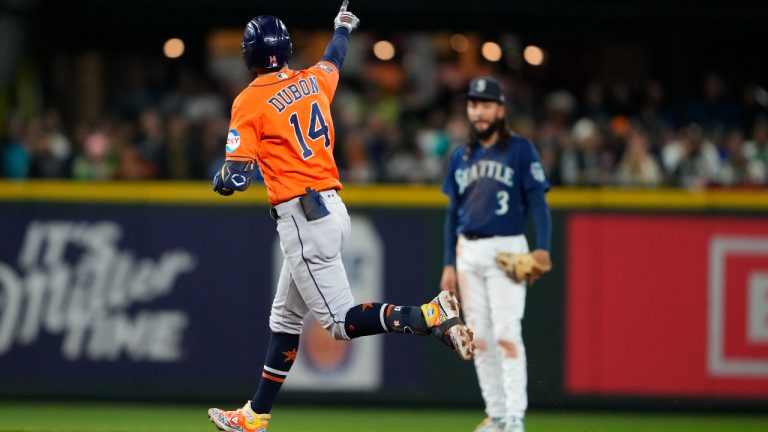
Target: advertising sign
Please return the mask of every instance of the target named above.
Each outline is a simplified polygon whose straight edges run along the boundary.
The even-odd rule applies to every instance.
[[[768,398],[768,222],[761,219],[711,218],[636,215],[574,214],[568,222],[566,316],[566,391],[573,394]]]

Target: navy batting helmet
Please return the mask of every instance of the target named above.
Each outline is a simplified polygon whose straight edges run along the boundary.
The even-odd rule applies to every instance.
[[[250,20],[245,29],[241,45],[244,62],[249,69],[254,67],[272,70],[279,69],[289,61],[292,53],[292,44],[287,28],[279,18],[267,15],[261,15]]]

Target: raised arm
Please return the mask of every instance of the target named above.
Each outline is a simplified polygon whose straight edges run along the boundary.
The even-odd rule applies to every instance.
[[[359,25],[360,21],[353,13],[346,11],[347,3],[345,0],[337,16],[334,21],[334,26],[335,30],[332,39],[326,49],[321,61],[327,61],[332,63],[339,69],[341,68],[347,53],[349,41],[349,37],[352,31],[356,29]]]

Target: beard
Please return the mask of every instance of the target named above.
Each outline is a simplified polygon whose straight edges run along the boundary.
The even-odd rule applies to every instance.
[[[503,129],[504,127],[504,119],[496,119],[495,121],[490,123],[488,127],[484,131],[479,131],[474,124],[471,124],[471,138],[474,140],[484,140],[490,138],[494,133]]]

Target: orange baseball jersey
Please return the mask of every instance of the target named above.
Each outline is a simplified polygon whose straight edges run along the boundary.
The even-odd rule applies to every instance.
[[[340,77],[336,66],[329,62],[322,61],[307,69],[298,71],[288,69],[282,72],[258,77],[237,96],[232,107],[230,127],[226,148],[226,161],[256,161],[264,178],[271,204],[275,205],[306,193],[305,188],[310,187],[317,190],[342,189],[333,155],[335,133],[330,111],[330,105]]]

